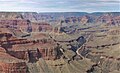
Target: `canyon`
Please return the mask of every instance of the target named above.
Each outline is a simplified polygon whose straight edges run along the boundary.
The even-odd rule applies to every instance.
[[[0,73],[119,73],[120,69],[120,13],[118,12],[95,13],[86,13],[82,12],[78,13],[74,12],[62,13],[47,13],[25,12],[0,12]]]

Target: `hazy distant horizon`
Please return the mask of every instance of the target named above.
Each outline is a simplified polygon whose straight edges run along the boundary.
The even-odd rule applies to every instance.
[[[59,0],[61,1],[55,0],[0,0],[0,12],[39,12],[37,13],[46,12],[85,12],[89,13],[96,12],[120,12],[120,0]]]
[[[26,13],[89,13],[87,14],[92,13],[120,13],[120,11],[118,12],[35,12],[27,11],[29,12],[23,11],[0,11],[1,14],[2,12],[5,13],[3,12],[8,13],[23,13],[21,12]]]
[[[42,11],[42,12],[28,11],[0,11],[0,13],[4,12],[7,13],[11,13],[9,12],[13,13],[11,12],[16,13],[23,13],[21,12],[25,13],[120,13],[120,11],[116,12],[118,11],[114,11],[108,12],[109,11],[104,12],[106,11],[102,11],[90,12],[77,12],[73,11],[69,12],[65,11],[67,12],[63,11],[58,11],[54,12],[56,11],[52,12],[54,11],[49,12],[51,11],[46,12]]]

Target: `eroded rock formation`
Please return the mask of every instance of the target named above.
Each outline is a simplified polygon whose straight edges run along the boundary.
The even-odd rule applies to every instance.
[[[0,32],[0,47],[1,45],[0,52],[1,56],[0,57],[0,72],[3,73],[28,73],[26,62],[30,62],[33,63],[39,60],[39,58],[42,58],[46,60],[54,60],[60,58],[60,57],[61,56],[57,57],[59,54],[59,52],[58,52],[59,48],[58,46],[57,48],[57,45],[53,40],[48,38],[45,34],[39,34],[39,36],[36,35],[32,37],[36,37],[40,39],[25,39],[21,37],[22,38],[18,38],[12,35],[14,34],[10,32],[5,33],[2,29]],[[42,36],[44,37],[40,37],[40,35]],[[9,29],[8,31],[10,31]],[[57,49],[58,49],[57,51],[56,49]]]

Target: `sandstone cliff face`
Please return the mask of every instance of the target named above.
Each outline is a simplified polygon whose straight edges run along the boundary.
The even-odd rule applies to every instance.
[[[88,23],[88,19],[89,20],[86,16],[84,16],[82,17],[80,22],[83,24],[84,24]]]
[[[27,66],[25,62],[18,59],[8,54],[7,53],[3,48],[4,51],[0,51],[0,73],[27,73]]]
[[[29,40],[31,39],[18,38],[15,36],[13,36],[13,34],[9,29],[7,33],[5,33],[1,28],[0,33],[0,47],[1,45],[0,52],[0,72],[3,73],[29,73],[27,67],[26,63],[36,63],[41,58],[43,58],[45,60],[54,60],[60,58],[60,56],[58,57],[59,52],[58,54],[59,47],[57,47],[56,43],[51,39],[46,39],[49,37],[42,33],[42,34],[33,35],[35,36],[32,36],[40,39],[33,39]],[[46,27],[46,25],[49,26],[48,24],[44,24]],[[56,46],[58,50],[54,50],[56,49]]]
[[[56,22],[58,18],[59,19],[61,15],[62,17],[63,15],[64,19],[61,19],[66,23],[79,23],[77,22],[83,23],[83,24],[87,22],[88,23],[98,23],[102,22],[100,23],[105,23],[109,25],[119,25],[120,21],[120,15],[119,17],[120,13],[118,12],[119,13],[115,12],[111,13],[110,12],[106,13],[69,13],[71,14],[67,13],[57,13],[59,14],[55,13],[56,14],[52,13],[44,13],[46,14],[42,13],[34,13],[36,12],[32,13],[29,13],[25,12],[27,13],[22,12],[24,13],[20,13],[8,12],[9,13],[5,12],[7,13],[3,12],[3,14],[1,11],[0,15],[0,19],[9,20],[9,19],[16,20],[16,19],[19,20],[29,20],[33,22],[47,22],[45,21],[50,22]],[[69,16],[66,16],[67,15]]]
[[[21,59],[29,61],[29,56],[28,51],[9,51],[9,53],[10,55],[19,59]]]
[[[48,60],[54,60],[55,58],[55,53],[54,55],[55,51],[56,50],[47,48],[45,49],[39,49],[40,52],[43,59]]]
[[[105,13],[107,14],[98,15],[98,16],[90,14],[78,17],[69,17],[64,20],[65,23],[78,23],[78,22],[82,24],[93,23],[106,23],[108,25],[119,25],[120,23],[120,16],[116,16],[111,13],[112,14],[109,14]]]
[[[32,26],[33,32],[51,32],[52,30],[52,26],[50,26],[50,24],[43,22],[39,23],[32,23]]]
[[[114,20],[113,21],[114,17],[113,16],[109,14],[107,14],[100,16],[98,19],[99,22],[105,23],[109,25],[115,25]]]
[[[82,69],[81,68],[85,65],[81,65],[82,63],[86,64],[86,60],[81,59],[83,58],[79,56],[76,56],[76,49],[86,42],[84,37],[82,37],[76,40],[65,41],[64,39],[62,42],[60,38],[59,40],[61,41],[58,41],[52,38],[49,34],[43,33],[40,32],[50,32],[53,30],[54,32],[58,32],[59,28],[55,27],[54,31],[51,25],[45,22],[41,22],[40,20],[41,20],[40,16],[37,17],[38,13],[27,13],[29,14],[24,13],[20,13],[16,14],[13,13],[9,15],[3,13],[0,17],[0,65],[0,73],[29,73],[28,68],[29,64],[33,65],[30,69],[40,69],[46,70],[48,69],[43,69],[44,67],[44,66],[40,66],[44,64],[35,65],[35,64],[39,62],[43,63],[43,60],[41,62],[40,59],[43,59],[46,61],[54,61],[49,63],[54,63],[57,59],[59,63],[60,58],[61,59],[65,62],[63,63],[57,64],[49,65],[52,67],[49,67],[56,70],[58,68],[62,73],[62,70],[60,70],[64,68],[68,70],[66,73],[70,70],[71,72],[72,73],[71,69],[76,68],[81,69],[81,71],[77,70],[76,69],[76,73],[78,73],[82,71]],[[102,39],[96,38],[93,37],[89,40],[93,42],[88,42],[88,44],[86,44],[86,48],[84,50],[84,46],[80,51],[77,52],[80,52],[81,56],[86,57],[86,58],[92,60],[89,62],[92,62],[97,63],[91,67],[88,71],[88,73],[91,72],[104,72],[102,73],[112,72],[112,70],[116,70],[119,71],[120,58],[104,54],[106,53],[102,51],[100,51],[112,46],[117,45],[120,43],[116,41],[116,37],[112,37],[115,39],[115,43],[111,43],[111,39],[106,39],[109,40],[105,45],[105,42],[100,40]],[[92,23],[105,23],[108,25],[119,25],[120,21],[120,17],[115,15],[107,14],[98,15],[98,16],[89,14],[81,16],[77,17],[71,16],[65,18],[64,23],[79,23],[83,24]],[[109,30],[106,35],[102,32],[105,35],[98,35],[97,37],[104,39],[107,34],[109,34],[109,36],[113,36],[119,35],[120,33],[119,29]],[[58,43],[62,44],[67,43],[64,45],[70,46],[69,48],[65,49],[59,45],[58,44]],[[88,29],[85,32],[85,34],[90,34],[86,32],[89,30],[88,26],[86,28],[82,28],[79,30],[84,30]],[[93,29],[90,29],[90,31],[96,33],[98,31],[91,31]],[[60,36],[61,38],[65,38],[66,34],[65,33],[65,37],[61,35]],[[44,18],[46,19],[50,19],[49,15],[48,14],[48,18]],[[96,43],[95,39],[99,39],[96,41],[100,41]],[[45,68],[47,68],[46,64],[44,62],[45,67]],[[70,67],[66,68],[67,64]],[[97,52],[96,50],[99,49],[101,49]],[[72,27],[68,27],[72,29],[74,28]],[[101,32],[103,30],[97,30]],[[96,48],[95,51],[94,52],[94,48]],[[77,60],[82,60],[81,62]],[[69,39],[68,36],[66,39]],[[73,32],[75,31],[77,30],[73,30]],[[33,73],[36,71],[32,71]],[[95,44],[99,44],[100,45],[97,45]],[[77,27],[79,26],[74,26]],[[94,44],[94,45],[90,45],[93,44]]]
[[[38,23],[33,23],[28,20],[22,20],[24,19],[18,20],[19,19],[15,20],[10,20],[6,19],[8,20],[0,20],[0,26],[3,27],[14,29],[18,29],[24,32],[45,32],[50,31],[48,32],[52,31],[52,26],[49,25],[51,24],[45,23],[40,23],[42,22]]]
[[[0,62],[0,72],[3,73],[27,73],[27,67],[25,62],[15,63],[8,63]]]
[[[12,40],[9,40],[9,43],[11,43],[11,47],[10,48],[9,46],[10,50],[9,49],[7,50],[9,54],[19,59],[28,60],[26,61],[31,61],[30,57],[31,58],[35,58],[33,59],[38,60],[39,58],[43,58],[47,60],[51,59],[51,60],[55,59],[57,55],[56,56],[55,52],[57,53],[56,49],[55,51],[57,44],[56,46],[56,43],[50,40],[45,39],[37,40],[32,40],[22,39],[24,40],[20,39],[16,39]],[[59,48],[60,47],[57,48],[58,50]],[[3,41],[6,42],[8,41]],[[24,45],[25,44],[27,45]]]

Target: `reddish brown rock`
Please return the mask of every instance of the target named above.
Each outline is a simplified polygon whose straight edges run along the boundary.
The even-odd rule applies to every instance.
[[[41,23],[37,23],[33,22],[35,23],[28,21],[30,20],[25,20],[21,19],[19,20],[0,20],[0,26],[3,27],[11,28],[16,29],[20,29],[21,31],[28,32],[42,32],[40,31],[44,32],[48,31],[52,31],[52,26],[49,25],[51,24],[40,22]]]
[[[56,54],[55,47],[56,47],[55,44],[52,44],[52,45],[48,43],[49,44],[45,44],[38,48],[41,54],[42,58],[44,58],[46,60],[52,60],[56,59],[56,55],[55,52]]]
[[[40,23],[34,23],[36,22],[32,23],[32,26],[33,32],[44,32],[48,31],[48,32],[52,31],[52,26],[50,26],[50,24],[42,22]]]
[[[89,23],[88,22],[89,18],[88,20],[87,16],[83,16],[81,19],[80,23],[83,24]]]
[[[13,57],[6,53],[0,52],[0,73],[27,73],[27,67],[25,62],[14,57]]]
[[[0,62],[0,72],[3,73],[27,73],[27,67],[25,63],[26,62],[14,63],[8,63]]]
[[[6,50],[4,48],[0,47],[0,52],[4,52],[5,54]]]

